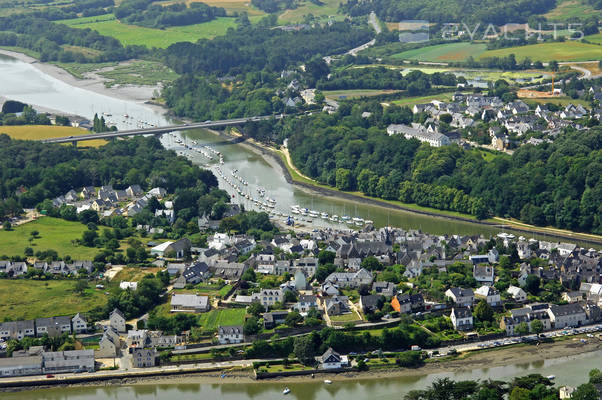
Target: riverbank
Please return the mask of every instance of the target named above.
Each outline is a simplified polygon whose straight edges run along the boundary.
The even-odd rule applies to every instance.
[[[540,235],[539,239],[549,240],[544,235],[563,241],[577,242],[582,246],[602,246],[602,237],[559,230],[551,228],[540,228],[512,221],[494,219],[483,221],[479,221],[470,216],[448,211],[437,210],[419,206],[369,197],[357,192],[344,192],[318,183],[302,175],[300,171],[296,171],[290,160],[280,151],[249,139],[246,143],[239,143],[244,147],[253,151],[269,163],[271,167],[280,172],[287,182],[308,193],[326,198],[336,198],[357,204],[362,204],[378,208],[382,218],[370,218],[369,212],[366,218],[376,220],[380,226],[390,222],[382,216],[392,210],[396,210],[397,222],[405,217],[414,218],[421,216],[432,224],[438,224],[446,219],[445,224],[461,227],[466,227],[470,234],[483,233],[494,235],[503,230],[510,229],[517,234]],[[123,101],[134,102],[143,102],[145,108],[159,114],[164,115],[165,108],[155,103],[151,104],[147,99],[142,99],[133,92],[127,92],[134,87],[126,88],[106,88],[102,81],[92,79],[88,80],[80,80],[55,65],[40,63],[35,58],[9,50],[0,50],[0,54],[4,54],[18,59],[29,64],[44,74],[71,86],[92,91],[98,94]],[[460,233],[452,228],[438,233]],[[418,229],[423,229],[419,221],[411,227]],[[147,116],[139,119],[148,120],[154,118]],[[49,83],[56,85],[56,80],[54,83],[46,77]],[[127,105],[123,105],[123,110],[127,111]],[[46,107],[57,102],[47,103]],[[482,229],[483,225],[489,229]],[[83,112],[87,115],[91,112]],[[35,100],[30,103],[35,104]]]
[[[126,386],[155,384],[226,384],[239,383],[243,384],[320,382],[324,379],[329,379],[335,382],[366,380],[373,380],[410,377],[418,378],[430,375],[488,370],[495,367],[517,366],[527,370],[530,364],[547,362],[554,364],[589,356],[596,352],[602,353],[602,342],[595,338],[588,338],[585,343],[581,342],[582,336],[576,336],[567,339],[546,343],[528,345],[522,344],[496,349],[480,350],[461,354],[451,359],[431,359],[419,368],[398,368],[376,369],[361,372],[321,373],[313,375],[283,377],[255,380],[249,364],[254,360],[247,360],[244,365],[227,366],[227,363],[209,364],[200,367],[191,365],[187,371],[184,367],[171,367],[160,369],[140,369],[129,371],[104,371],[94,374],[71,374],[68,380],[59,376],[51,381],[43,377],[27,377],[13,380],[23,382],[25,386],[7,387],[2,384],[10,379],[0,379],[0,391],[9,392],[37,389],[55,386],[72,387],[88,386],[99,387],[121,385]],[[31,385],[31,380],[35,380],[39,384]]]
[[[157,87],[127,85],[116,87],[107,88],[104,83],[105,79],[95,74],[88,75],[86,79],[78,79],[70,73],[56,65],[48,63],[44,63],[35,58],[25,54],[0,48],[0,54],[17,59],[28,64],[53,78],[75,87],[91,91],[98,94],[114,98],[121,100],[134,102],[145,105],[164,115],[166,109],[158,104],[152,101],[153,93]],[[54,110],[49,110],[53,112],[61,112]]]
[[[247,137],[244,142],[237,143],[265,158],[272,166],[276,164],[288,183],[308,192],[328,197],[333,197],[377,207],[384,209],[395,210],[422,215],[434,218],[452,220],[472,224],[485,226],[507,230],[512,230],[518,233],[544,235],[559,240],[584,243],[598,247],[602,246],[602,237],[595,235],[568,231],[555,228],[542,228],[511,220],[495,217],[489,220],[479,220],[456,213],[442,211],[411,205],[405,205],[399,202],[373,198],[356,192],[346,192],[320,184],[303,175],[292,163],[290,157],[282,150],[278,150]],[[223,137],[242,139],[240,134],[212,131]]]

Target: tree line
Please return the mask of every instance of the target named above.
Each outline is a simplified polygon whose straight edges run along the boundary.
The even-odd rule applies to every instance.
[[[47,199],[51,199],[67,192],[72,189],[88,186],[112,185],[117,189],[124,189],[130,185],[139,184],[144,190],[159,186],[174,194],[178,190],[193,189],[202,195],[217,187],[217,178],[209,171],[200,169],[188,160],[177,156],[175,152],[164,149],[157,138],[136,137],[126,141],[112,141],[103,147],[81,151],[74,147],[17,140],[13,140],[6,135],[0,135],[0,213],[0,218],[13,213],[20,207],[30,208]]]
[[[501,3],[494,0],[453,0],[442,3],[436,0],[412,0],[401,2],[393,0],[349,0],[340,6],[341,11],[355,17],[368,14],[374,11],[381,20],[396,22],[407,20],[423,20],[440,23],[469,22],[502,25],[509,23],[525,23],[530,16],[544,14],[556,6],[556,0],[512,0]]]
[[[285,126],[279,125],[277,134],[281,138],[287,137],[293,163],[306,175],[322,183],[348,191],[359,190],[368,195],[381,198],[415,203],[440,209],[459,211],[481,217],[489,214],[516,218],[535,225],[551,225],[561,228],[597,233],[602,233],[602,209],[599,201],[602,197],[602,162],[599,155],[602,142],[602,129],[596,127],[586,132],[568,129],[553,142],[538,146],[526,145],[517,149],[512,156],[498,155],[487,162],[477,150],[465,150],[455,145],[433,148],[414,139],[408,140],[400,135],[387,136],[385,129],[389,123],[408,123],[421,116],[413,116],[409,110],[396,107],[383,108],[380,104],[365,102],[352,105],[343,103],[335,115],[321,114],[288,121]],[[363,111],[373,112],[369,118],[362,118]]]
[[[165,61],[168,66],[178,73],[229,75],[245,72],[266,70],[278,72],[287,67],[310,59],[318,54],[326,55],[343,53],[348,50],[369,41],[372,37],[370,29],[364,26],[357,26],[350,22],[336,22],[330,25],[317,25],[313,28],[290,32],[275,28],[276,19],[274,15],[263,19],[260,23],[252,25],[243,19],[238,28],[229,30],[227,34],[210,40],[204,39],[196,43],[182,42],[173,44],[166,49]]]
[[[52,61],[89,63],[93,62],[120,61],[142,56],[148,52],[147,48],[143,46],[124,46],[115,38],[101,35],[97,32],[88,28],[84,29],[72,28],[62,24],[31,16],[21,16],[17,18],[11,17],[0,17],[0,45],[7,46],[16,46],[26,48],[40,53],[41,62]],[[64,49],[63,45],[77,46],[97,50],[98,55],[87,55],[83,53]]]
[[[204,3],[196,2],[186,5],[186,3],[176,3],[165,5],[159,4],[155,4],[154,0],[124,0],[119,6],[114,9],[114,13],[117,18],[128,24],[138,25],[153,28],[163,28],[171,26],[177,26],[188,25],[206,22],[216,18],[226,16],[226,12],[224,8],[220,7],[213,7]]]
[[[374,89],[386,89],[407,90],[413,93],[422,94],[433,86],[456,86],[457,82],[456,76],[450,73],[440,73],[426,74],[417,70],[411,72],[403,76],[400,70],[394,70],[379,66],[380,67],[350,68],[344,69],[340,71],[331,72],[329,76],[321,78],[317,83],[316,88],[320,90]]]

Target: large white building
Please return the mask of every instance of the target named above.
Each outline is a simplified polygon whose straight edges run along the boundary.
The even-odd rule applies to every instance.
[[[419,124],[413,124],[413,126],[392,124],[387,127],[387,133],[390,135],[402,134],[406,139],[410,139],[414,138],[426,143],[434,147],[439,147],[451,144],[450,138],[438,132],[431,127],[427,128]]]

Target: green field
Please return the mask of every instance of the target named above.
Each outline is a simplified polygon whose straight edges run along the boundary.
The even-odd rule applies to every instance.
[[[72,27],[84,29],[89,28],[98,31],[100,34],[113,37],[117,39],[124,45],[143,45],[149,47],[165,48],[174,43],[184,41],[195,42],[200,39],[205,38],[212,38],[216,36],[225,34],[228,28],[236,26],[235,18],[227,17],[221,17],[209,22],[186,26],[177,26],[164,29],[156,29],[124,24],[115,19],[111,14],[107,16],[82,18],[60,21],[63,23]]]
[[[413,97],[404,98],[397,100],[392,101],[391,103],[400,106],[405,106],[412,107],[413,105],[420,104],[428,103],[434,100],[447,101],[451,100],[453,93],[449,92],[450,93],[442,93],[434,95]]]
[[[14,139],[25,140],[37,140],[49,138],[72,136],[90,133],[88,131],[82,128],[62,126],[44,125],[18,125],[14,126],[0,126],[0,133],[4,133]],[[99,147],[108,143],[104,140],[97,139],[83,142],[79,147]]]
[[[20,320],[51,316],[72,315],[78,312],[86,312],[96,307],[106,305],[106,295],[101,291],[94,289],[89,289],[81,296],[73,292],[75,281],[67,280],[40,281],[28,280],[8,280],[0,279],[0,316],[14,320]]]
[[[244,308],[234,308],[230,309],[215,309],[200,315],[199,322],[203,329],[203,331],[215,331],[218,326],[239,325],[243,324],[246,311]]]
[[[476,58],[487,49],[485,44],[477,44],[465,42],[460,43],[454,43],[434,45],[406,51],[392,55],[391,58],[398,59],[404,59],[434,62],[454,62],[463,61],[471,57]]]
[[[41,217],[40,219],[15,227],[10,231],[0,230],[0,255],[15,256],[23,256],[25,247],[32,247],[34,252],[52,249],[57,251],[60,257],[64,257],[68,255],[75,260],[92,260],[99,251],[97,248],[93,248],[71,244],[73,240],[82,238],[82,234],[88,227],[78,222],[73,222],[51,217]],[[39,231],[39,238],[35,239],[31,244],[28,240],[34,230]]]
[[[32,247],[34,252],[51,249],[57,251],[60,257],[64,257],[68,255],[75,260],[92,260],[98,252],[98,248],[73,245],[70,241],[82,238],[82,233],[87,230],[86,226],[78,222],[67,221],[63,219],[48,217],[41,217],[40,219],[15,227],[11,231],[0,230],[0,255],[15,256],[22,256],[25,247]],[[40,236],[30,244],[28,240],[32,231],[38,231]]]
[[[602,11],[598,10],[594,10],[590,4],[587,4],[587,0],[559,0],[557,7],[545,14],[544,17],[551,21],[565,21],[571,19],[580,19],[586,16],[588,17],[602,14]]]
[[[323,5],[317,5],[307,0],[303,1],[300,1],[298,7],[294,9],[285,10],[279,15],[278,22],[282,24],[298,23],[303,22],[305,16],[310,14],[317,18],[327,18],[332,17],[336,20],[340,20],[344,19],[344,15],[338,13],[339,5],[344,2],[341,0],[322,0]]]
[[[248,14],[250,22],[255,22],[259,19],[267,15],[265,12],[253,6],[249,0],[203,0],[202,2],[208,5],[216,7],[221,7],[225,9],[228,13],[228,14],[245,12]],[[188,3],[201,0],[187,0],[187,4]]]
[[[584,38],[593,43],[602,44],[602,33],[598,33],[600,34],[590,35]]]
[[[114,68],[99,72],[98,74],[103,77],[109,79],[104,86],[111,87],[117,85],[147,85],[154,86],[160,83],[166,84],[173,81],[178,78],[178,74],[166,66],[158,62],[146,61],[134,61],[120,65]]]
[[[352,99],[356,98],[365,97],[376,96],[384,94],[388,94],[396,92],[395,90],[363,89],[351,90],[341,90],[327,91],[323,91],[324,96],[329,99],[337,100],[344,99]]]
[[[565,42],[543,43],[540,44],[491,50],[485,52],[480,55],[480,58],[495,57],[504,57],[514,53],[517,60],[521,60],[529,56],[534,61],[550,61],[554,60],[561,61],[581,61],[596,60],[602,58],[602,46],[571,41]]]

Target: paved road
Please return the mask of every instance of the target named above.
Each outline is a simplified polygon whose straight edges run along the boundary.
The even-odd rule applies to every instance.
[[[279,119],[284,115],[267,115],[265,116],[260,116],[240,118],[216,121],[208,121],[197,123],[183,124],[160,127],[110,132],[96,133],[74,136],[53,138],[40,140],[45,143],[68,143],[100,139],[107,139],[119,137],[142,135],[162,134],[177,131],[182,131],[203,128],[218,128],[222,127],[240,125],[255,121],[267,120],[272,118]]]

